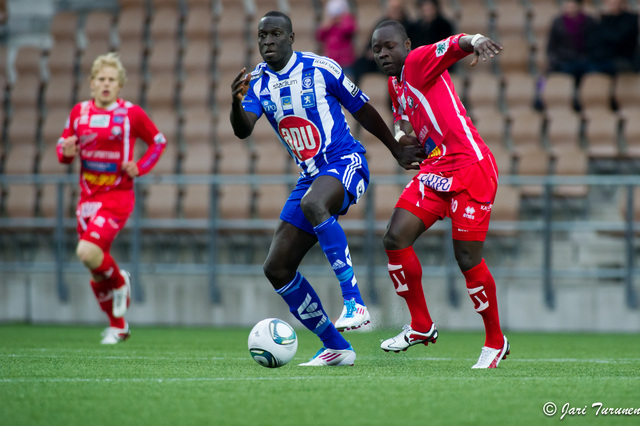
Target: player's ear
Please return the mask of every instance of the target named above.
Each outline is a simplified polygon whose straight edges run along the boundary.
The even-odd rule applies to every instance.
[[[408,53],[411,49],[411,41],[408,37],[405,41],[405,48]]]
[[[292,45],[294,43],[295,39],[295,33],[293,32],[292,31],[289,37],[290,39],[290,44]]]

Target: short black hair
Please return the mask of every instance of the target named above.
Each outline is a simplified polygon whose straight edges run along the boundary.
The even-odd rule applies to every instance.
[[[374,30],[374,32],[381,28],[388,27],[392,27],[404,41],[409,37],[408,36],[406,29],[403,24],[397,21],[393,20],[385,20],[378,24]]]
[[[293,31],[292,26],[292,22],[289,16],[279,11],[269,11],[262,17],[278,17],[284,19],[286,28],[285,29],[290,33],[294,32]]]

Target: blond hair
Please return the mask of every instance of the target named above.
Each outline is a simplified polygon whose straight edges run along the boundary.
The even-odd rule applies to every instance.
[[[116,52],[112,52],[98,56],[95,60],[92,65],[91,70],[90,80],[93,80],[102,68],[108,66],[116,68],[118,72],[118,79],[120,87],[124,86],[127,80],[126,76],[126,72],[124,67],[121,62],[119,56]]]

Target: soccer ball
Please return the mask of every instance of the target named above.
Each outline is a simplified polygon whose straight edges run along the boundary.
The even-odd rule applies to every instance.
[[[253,359],[259,364],[265,367],[272,368],[280,367],[288,363],[295,355],[298,344],[296,332],[287,322],[276,318],[267,318],[257,323],[250,332],[248,340],[248,345],[249,351]]]

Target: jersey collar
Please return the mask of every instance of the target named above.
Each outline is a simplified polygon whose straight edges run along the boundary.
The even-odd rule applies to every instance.
[[[268,70],[271,72],[281,75],[288,73],[297,61],[297,52],[293,51],[292,55],[290,59],[286,65],[282,69],[278,71],[274,71],[270,69]]]

